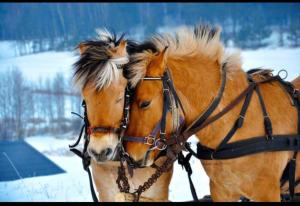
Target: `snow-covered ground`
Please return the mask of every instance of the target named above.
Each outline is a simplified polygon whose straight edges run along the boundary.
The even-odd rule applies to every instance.
[[[58,73],[62,73],[67,77],[71,76],[72,72],[72,64],[74,64],[77,58],[76,53],[74,52],[54,52],[44,52],[36,54],[29,54],[31,55],[12,57],[13,56],[5,57],[0,57],[0,72],[7,69],[11,69],[15,67],[19,68],[23,73],[26,79],[33,81],[38,81],[39,79],[52,78]]]
[[[88,176],[82,167],[81,159],[69,152],[68,145],[74,142],[74,140],[58,138],[47,136],[26,137],[26,142],[33,146],[63,169],[67,172],[66,173],[47,176],[36,177],[4,182],[0,182],[0,201],[92,201],[88,180]],[[176,162],[175,166],[174,173],[170,187],[170,201],[180,201],[193,200],[189,190],[188,180],[184,171]],[[208,179],[200,164],[196,159],[192,159],[191,162],[194,172],[193,177],[199,197],[201,197],[209,193]]]
[[[49,176],[37,177],[5,182],[0,182],[0,201],[92,201],[86,172],[82,169],[81,160],[68,151],[68,145],[74,141],[68,139],[64,139],[47,136],[39,136],[37,137],[27,137],[26,141],[40,151],[66,171],[66,173]],[[70,75],[72,65],[76,58],[73,52],[46,52],[38,54],[16,57],[9,55],[0,55],[0,71],[17,66],[21,69],[27,79],[35,81],[40,78],[53,77],[58,72],[62,72],[68,76]],[[280,69],[285,69],[289,72],[288,80],[291,80],[300,75],[300,48],[291,49],[287,48],[270,48],[266,49],[261,49],[253,51],[242,51],[243,65],[244,71],[256,67],[261,67],[274,69],[275,75]],[[185,172],[180,166],[176,164],[170,188],[170,201],[181,201],[192,200],[187,177]],[[199,198],[209,193],[208,179],[199,161],[192,158],[193,178]],[[6,52],[5,50],[1,50],[0,53]]]

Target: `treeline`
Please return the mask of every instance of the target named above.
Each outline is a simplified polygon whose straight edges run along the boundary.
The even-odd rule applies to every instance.
[[[300,3],[2,3],[0,6],[0,40],[14,40],[26,42],[30,40],[33,48],[31,52],[36,52],[50,50],[58,50],[73,49],[78,42],[94,37],[95,29],[105,27],[110,28],[117,32],[125,32],[133,37],[144,37],[158,31],[159,27],[171,27],[183,24],[193,25],[202,22],[221,25],[223,29],[222,37],[225,43],[229,44],[231,39],[236,46],[243,48],[257,48],[265,46],[269,43],[265,41],[275,31],[278,36],[279,45],[284,46],[288,40],[290,46],[296,47],[300,45]]]
[[[13,68],[4,72],[3,70],[0,74],[0,139],[7,139],[11,140],[16,139],[20,139],[29,136],[41,134],[60,134],[78,130],[82,120],[74,116],[70,116],[71,111],[81,113],[81,99],[80,95],[72,91],[70,80],[59,73],[52,79],[50,78],[33,83],[25,79],[21,71],[17,68]]]

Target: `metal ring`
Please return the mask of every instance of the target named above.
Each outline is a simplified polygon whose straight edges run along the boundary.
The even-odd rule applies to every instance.
[[[279,70],[277,75],[282,79],[284,80],[285,79],[288,77],[288,72],[284,69],[280,69],[282,70]],[[285,72],[285,75],[283,79],[280,75],[280,73],[284,72]]]
[[[167,145],[166,145],[165,141],[161,140],[162,139],[157,139],[156,141],[155,139],[155,144],[154,144],[157,149],[161,151],[166,149]],[[161,148],[159,148],[157,143],[159,142],[162,142],[163,143],[163,147]]]
[[[155,137],[154,137],[150,135],[146,137],[145,138],[145,144],[149,145],[154,145],[155,143]],[[150,144],[152,143],[148,141],[149,139],[153,141],[152,144]]]

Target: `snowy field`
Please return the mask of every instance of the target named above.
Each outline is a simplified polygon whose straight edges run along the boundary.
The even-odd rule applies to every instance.
[[[89,187],[87,174],[82,168],[81,160],[68,151],[68,145],[74,142],[71,138],[64,139],[47,136],[39,136],[35,137],[27,137],[26,141],[49,158],[67,172],[67,173],[48,176],[28,178],[14,181],[0,182],[0,201],[92,201]],[[27,78],[36,82],[39,78],[44,78],[53,76],[58,72],[63,72],[66,76],[70,76],[71,66],[77,58],[74,52],[46,52],[38,54],[16,57],[0,54],[0,71],[3,71],[14,66],[18,66]],[[289,74],[287,80],[291,80],[300,75],[300,48],[293,49],[283,48],[271,48],[267,49],[261,49],[254,51],[242,51],[243,65],[243,69],[246,70],[256,67],[261,67],[274,69],[274,75],[281,69],[286,69]],[[186,173],[180,166],[176,164],[172,181],[170,187],[170,201],[183,201],[192,200]],[[198,160],[192,158],[193,178],[199,198],[209,193],[208,178]],[[0,50],[1,53],[6,50]],[[191,141],[195,142],[195,138]]]
[[[26,137],[26,141],[31,145],[47,156],[51,160],[55,162],[59,166],[66,171],[66,173],[54,175],[30,178],[5,182],[0,182],[0,201],[80,201],[92,201],[88,180],[88,176],[82,167],[81,159],[68,150],[68,145],[74,142],[74,140],[66,139],[62,139],[46,136]],[[176,163],[173,177],[170,188],[170,201],[183,201],[192,199],[189,189],[188,180],[184,171]],[[197,191],[200,197],[209,194],[208,180],[200,164],[200,162],[195,159],[191,160],[194,171],[193,177],[195,185],[197,185]]]

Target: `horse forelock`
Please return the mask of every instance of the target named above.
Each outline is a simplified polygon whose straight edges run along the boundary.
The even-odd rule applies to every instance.
[[[83,45],[87,47],[87,48],[83,53],[78,60],[74,65],[74,83],[77,88],[81,91],[86,85],[89,81],[93,81],[96,90],[100,90],[108,86],[119,79],[123,71],[119,67],[126,64],[129,60],[128,54],[126,51],[124,56],[113,56],[110,51],[118,46],[123,39],[124,35],[117,39],[115,34],[110,33],[108,30],[104,29],[105,30],[97,30],[98,36],[97,40],[90,40],[80,43]]]
[[[229,69],[232,67],[236,68],[236,67],[241,65],[240,52],[231,52],[224,51],[224,47],[220,39],[221,28],[217,26],[218,27],[213,27],[204,24],[199,26],[191,27],[184,26],[177,28],[174,36],[168,33],[164,34],[158,34],[154,36],[149,40],[147,42],[148,45],[152,45],[157,50],[150,50],[146,48],[143,50],[135,53],[130,56],[130,62],[128,68],[129,72],[129,80],[132,86],[136,86],[139,81],[146,75],[147,64],[151,61],[154,55],[157,51],[162,51],[168,45],[168,49],[166,53],[167,57],[183,58],[188,56],[198,58],[196,57],[202,56],[213,61],[217,61],[221,65],[226,63],[226,68]]]

